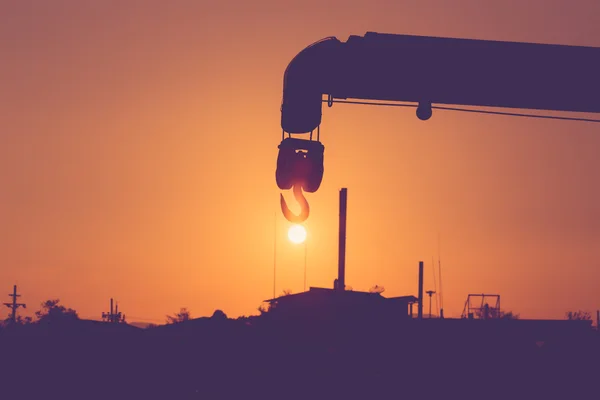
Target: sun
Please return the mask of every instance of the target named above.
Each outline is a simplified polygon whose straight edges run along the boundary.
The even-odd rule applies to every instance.
[[[288,237],[290,241],[296,244],[299,244],[303,243],[306,239],[307,233],[305,227],[301,225],[292,225],[289,229],[288,233]]]

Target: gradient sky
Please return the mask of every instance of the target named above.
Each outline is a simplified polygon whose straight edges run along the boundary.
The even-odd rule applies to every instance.
[[[281,215],[274,173],[280,134],[280,110],[283,71],[300,50],[323,37],[377,32],[595,46],[600,46],[600,1],[456,1],[140,1],[39,1],[0,1],[0,301],[5,301],[17,282],[31,316],[47,298],[57,298],[86,318],[99,318],[113,296],[130,320],[164,321],[164,316],[187,306],[196,318],[222,308],[230,317],[255,313],[262,300],[272,296],[274,220],[277,226],[277,292],[303,290],[304,249],[286,240],[287,222]],[[599,124],[530,119],[437,111],[428,122],[419,121],[411,110],[337,104],[324,112],[321,137],[326,147],[324,181],[318,193],[309,194],[308,285],[330,288],[337,273],[338,188],[348,187],[347,283],[357,291],[383,284],[386,296],[416,294],[418,260],[425,260],[426,290],[433,289],[431,257],[437,258],[440,233],[445,315],[459,317],[468,293],[499,293],[504,307],[528,318],[562,318],[567,310],[600,308],[600,186],[598,182],[600,138]]]

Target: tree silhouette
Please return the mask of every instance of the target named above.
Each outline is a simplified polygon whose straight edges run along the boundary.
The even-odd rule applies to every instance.
[[[591,314],[588,312],[579,310],[575,312],[570,311],[565,314],[565,316],[567,320],[591,320]]]
[[[42,322],[59,321],[75,320],[79,319],[76,311],[72,309],[59,304],[60,300],[58,299],[52,299],[41,303],[42,309],[35,312],[36,317],[38,322]]]
[[[16,319],[14,322],[15,325],[26,325],[32,323],[32,318],[28,316],[24,317],[20,315],[16,315]],[[4,320],[2,325],[7,326],[13,324],[12,318],[9,316],[8,318]]]
[[[515,314],[511,311],[506,312],[502,311],[499,314],[499,318],[502,319],[519,319],[520,317],[520,315],[519,314]]]
[[[211,318],[214,319],[227,319],[227,316],[222,310],[218,309],[216,310],[215,310]]]
[[[167,316],[167,324],[171,324],[180,323],[186,321],[188,321],[191,317],[191,315],[187,308],[181,308],[180,311],[173,316]]]
[[[272,303],[261,304],[258,308],[257,310],[259,311],[260,315],[264,315],[267,314],[272,311],[276,308],[277,302],[270,302]]]
[[[372,293],[378,293],[380,294],[384,292],[385,290],[385,288],[383,286],[375,285],[369,289],[369,292]]]

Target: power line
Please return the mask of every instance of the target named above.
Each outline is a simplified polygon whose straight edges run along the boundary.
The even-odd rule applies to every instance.
[[[151,323],[149,322],[158,323],[163,323],[166,321],[163,319],[155,319],[142,317],[138,317],[127,315],[127,323],[136,322],[146,322]],[[102,322],[105,322],[106,320],[101,318],[96,315],[80,314],[78,314],[80,319],[90,320]]]
[[[135,322],[150,322],[163,323],[166,321],[163,319],[155,319],[151,318],[139,317],[129,315],[128,317],[130,321]]]
[[[127,323],[130,324],[131,322],[150,323],[164,323],[165,321],[166,320],[148,318],[142,317],[138,317],[127,315]],[[106,319],[104,319],[95,315],[94,316],[85,314],[86,315],[79,315],[80,319],[90,320],[102,322],[106,322]]]
[[[509,112],[462,108],[458,107],[436,106],[431,106],[432,109],[451,111],[466,112],[497,115],[523,117],[546,119],[567,120],[572,121],[585,122],[600,123],[600,119],[596,119],[576,117],[557,116],[521,113]],[[417,104],[398,103],[380,102],[355,101],[353,100],[322,100],[322,102],[364,105],[380,106],[399,107],[403,107],[418,108]]]
[[[586,122],[600,123],[600,119],[593,119],[576,117],[556,116],[547,115],[531,114],[521,113],[505,112],[486,110],[479,110],[459,108],[442,106],[432,106],[432,109],[447,110],[452,111],[467,112],[487,114],[509,116],[525,117],[545,119],[552,119],[573,121]]]

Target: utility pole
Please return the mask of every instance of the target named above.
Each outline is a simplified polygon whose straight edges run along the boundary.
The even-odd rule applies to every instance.
[[[432,315],[432,309],[431,311],[432,305],[432,295],[436,293],[435,291],[429,290],[430,291],[426,291],[426,293],[429,297],[430,298],[429,303],[429,319],[431,319]]]
[[[26,308],[26,304],[22,303],[17,303],[17,297],[20,297],[21,295],[17,293],[17,285],[14,285],[12,294],[8,295],[13,298],[11,303],[4,303],[5,306],[12,309],[11,316],[11,322],[15,323],[16,321],[16,313],[18,308],[21,307]]]
[[[418,291],[418,319],[421,320],[423,316],[423,265],[423,261],[419,261],[419,270]]]

